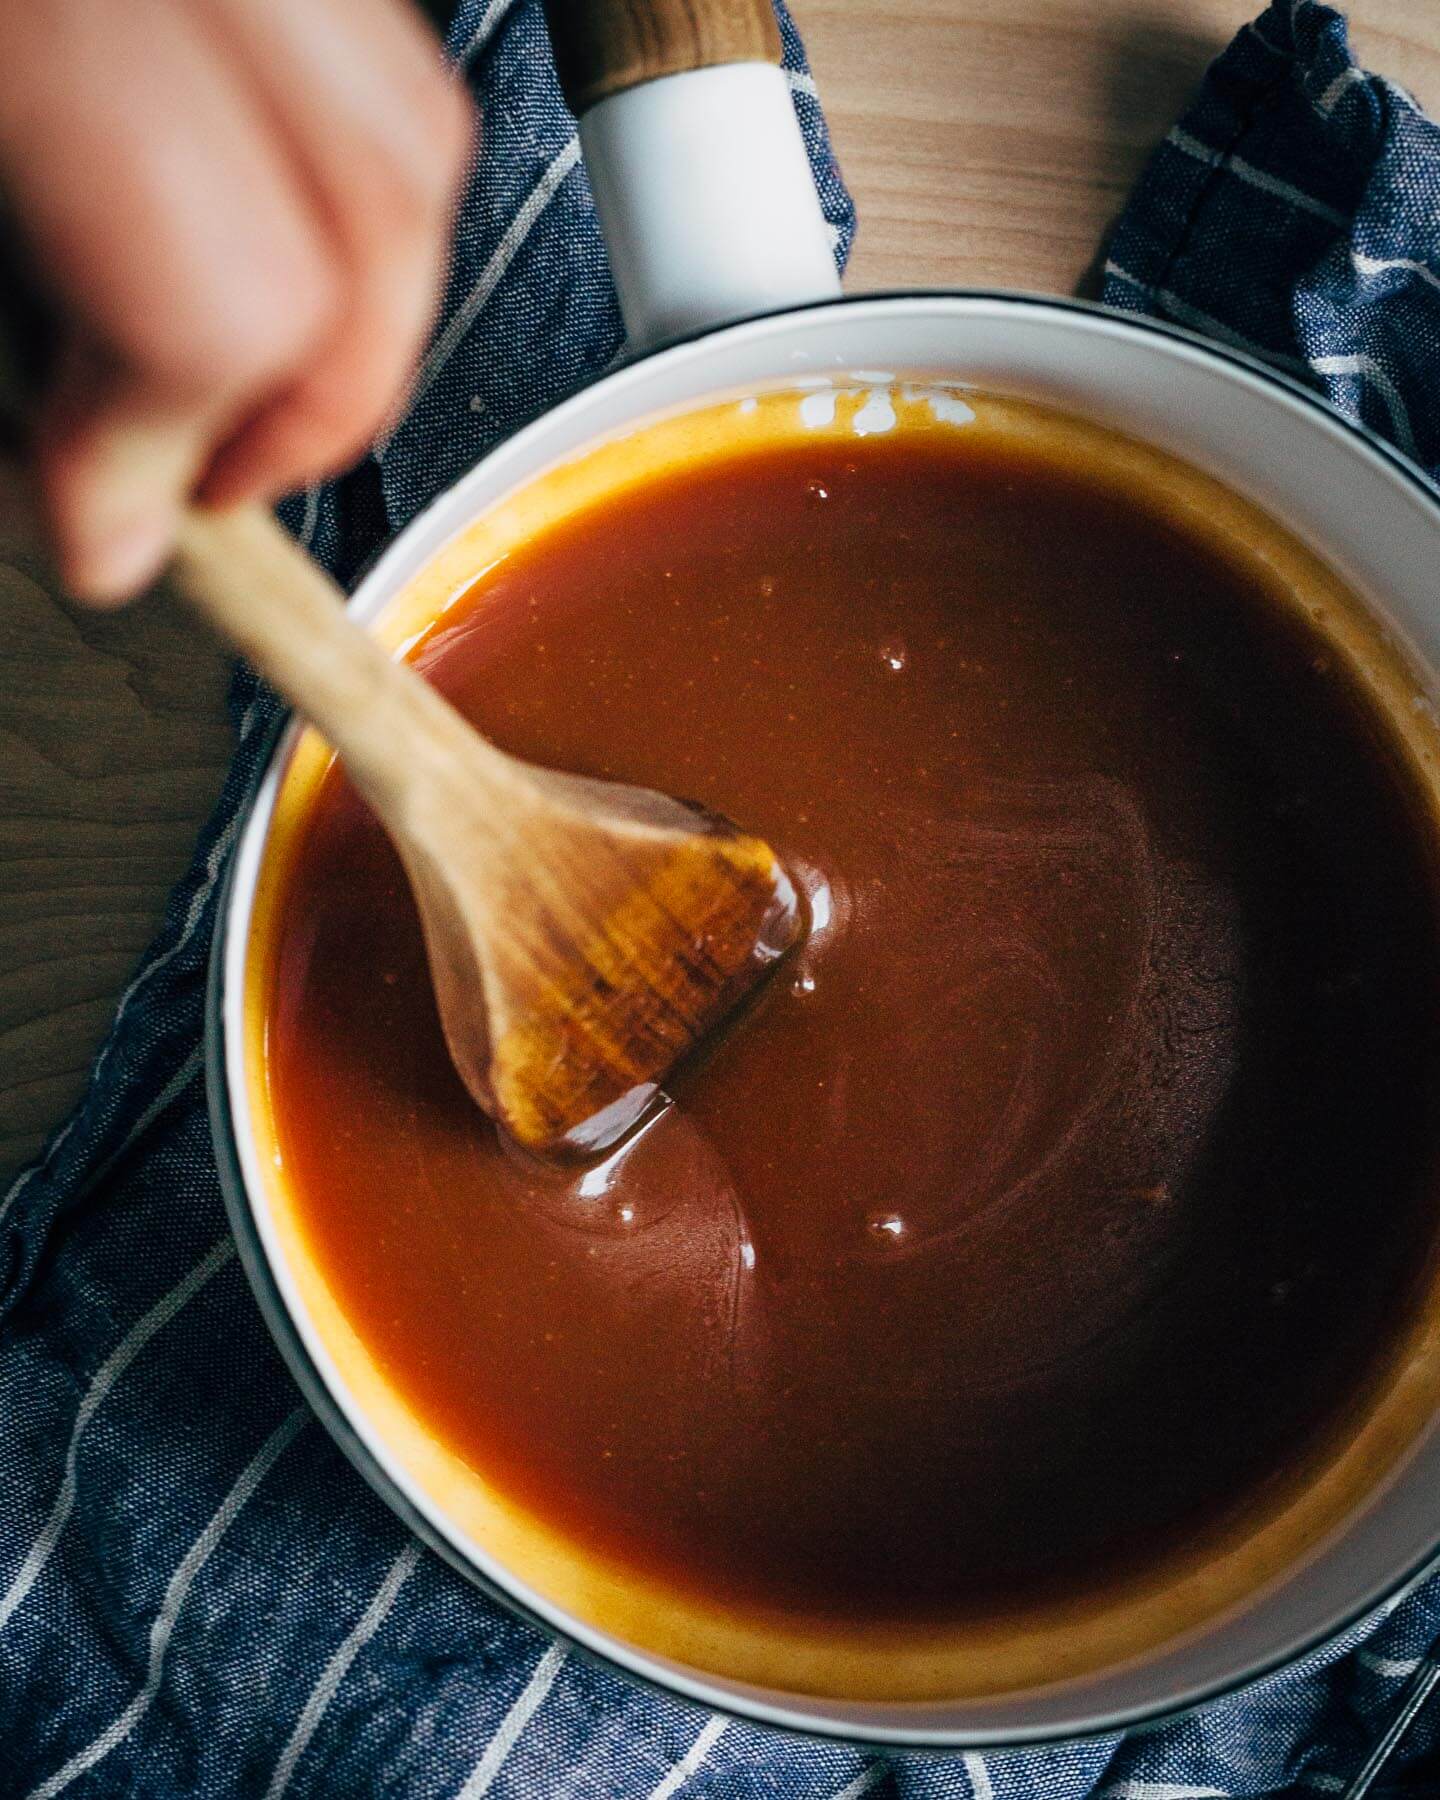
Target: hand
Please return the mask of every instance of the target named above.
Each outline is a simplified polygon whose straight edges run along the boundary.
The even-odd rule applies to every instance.
[[[217,504],[274,496],[343,468],[372,440],[399,399],[431,319],[444,266],[450,213],[472,138],[471,108],[409,0],[0,0],[0,184],[31,257],[61,313],[62,347],[36,426],[37,475],[67,587],[97,603],[126,598],[153,578],[165,559],[182,506],[193,496]]]

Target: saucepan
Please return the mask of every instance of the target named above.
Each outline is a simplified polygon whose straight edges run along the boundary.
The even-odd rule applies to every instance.
[[[630,359],[495,449],[400,535],[353,595],[353,615],[399,643],[406,617],[472,525],[599,444],[642,440],[649,422],[775,387],[917,380],[992,390],[1063,409],[1152,445],[1229,484],[1311,546],[1372,609],[1413,675],[1415,731],[1435,733],[1431,691],[1440,663],[1440,496],[1405,458],[1299,386],[1243,356],[1167,326],[1066,300],[987,292],[911,292],[842,299],[766,3],[628,9],[557,4],[551,19],[630,339]],[[1314,1646],[1418,1577],[1440,1550],[1440,1431],[1424,1425],[1399,1454],[1382,1454],[1357,1434],[1360,1475],[1346,1513],[1262,1573],[1230,1570],[1223,1603],[1179,1632],[1060,1680],[1007,1692],[902,1702],[836,1699],[776,1680],[744,1681],[655,1653],[576,1606],[558,1601],[456,1512],[423,1456],[409,1454],[376,1398],[356,1379],[285,1229],[260,1122],[264,1087],[246,1036],[255,913],[271,873],[277,802],[298,738],[292,729],[275,744],[238,842],[214,956],[207,1044],[214,1127],[234,1230],[270,1327],[317,1411],[367,1479],[431,1546],[506,1603],[630,1672],[733,1714],[877,1743],[980,1746],[1076,1735],[1156,1717],[1239,1685]],[[626,36],[626,21],[644,11],[658,28]],[[1415,1342],[1415,1360],[1435,1355],[1428,1338]]]

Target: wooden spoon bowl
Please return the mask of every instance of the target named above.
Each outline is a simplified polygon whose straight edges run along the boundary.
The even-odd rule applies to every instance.
[[[655,792],[540,769],[507,755],[485,740],[410,666],[392,659],[344,613],[342,597],[328,576],[262,510],[244,507],[228,514],[193,512],[184,523],[173,575],[180,592],[283,692],[337,749],[352,781],[380,819],[401,856],[419,909],[442,1025],[454,1064],[472,1095],[526,1149],[542,1155],[597,1152],[614,1143],[647,1110],[667,1072],[709,1033],[801,935],[801,911],[793,886],[767,843]]]

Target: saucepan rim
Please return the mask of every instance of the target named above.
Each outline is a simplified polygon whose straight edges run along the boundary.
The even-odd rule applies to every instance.
[[[1262,1657],[1250,1653],[1227,1678],[1201,1680],[1181,1692],[1067,1718],[991,1727],[893,1724],[807,1711],[807,1696],[768,1697],[769,1691],[659,1667],[662,1661],[554,1608],[554,1617],[481,1568],[406,1491],[355,1422],[310,1353],[263,1241],[245,1174],[230,1086],[236,1072],[227,1059],[231,967],[243,968],[244,947],[232,941],[248,851],[252,863],[243,883],[252,895],[268,826],[260,811],[273,792],[281,754],[291,740],[288,719],[273,726],[244,803],[218,909],[210,962],[206,1015],[206,1073],[211,1123],[225,1202],[245,1271],[272,1336],[305,1395],[340,1448],[390,1508],[433,1550],[508,1610],[602,1663],[654,1688],[759,1722],[833,1740],[934,1753],[1080,1740],[1129,1728],[1157,1726],[1267,1678],[1334,1640],[1424,1578],[1440,1561],[1440,1508],[1428,1543],[1363,1598]],[[1344,430],[1358,454],[1378,458],[1432,510],[1440,543],[1440,490],[1411,459],[1299,381],[1246,353],[1175,325],[1086,300],[980,289],[900,289],[842,297],[770,313],[676,339],[617,367],[514,435],[554,429],[560,416],[602,387],[661,360],[701,355],[729,337],[773,327],[789,330],[837,311],[908,303],[1034,313],[1107,321],[1124,331],[1176,342],[1227,370],[1238,368]],[[452,486],[404,529],[365,578],[363,588],[386,586],[408,541],[454,490]],[[865,1709],[903,1715],[905,1706],[866,1702]],[[944,1702],[925,1702],[926,1714],[943,1710]]]

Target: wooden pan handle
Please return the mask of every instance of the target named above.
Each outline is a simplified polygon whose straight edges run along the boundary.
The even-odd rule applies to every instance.
[[[545,0],[545,9],[557,67],[568,104],[578,116],[602,99],[666,75],[749,60],[779,64],[783,48],[770,0]]]

